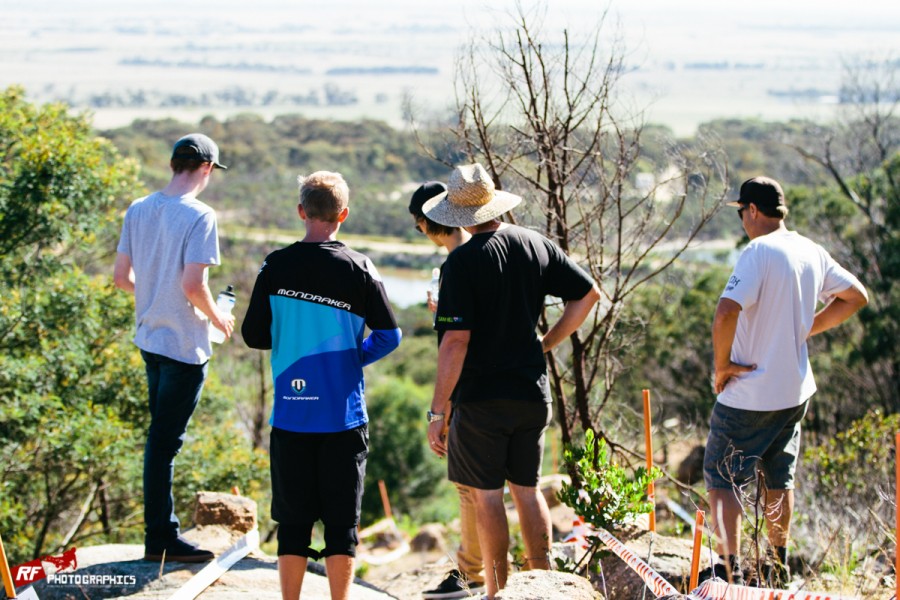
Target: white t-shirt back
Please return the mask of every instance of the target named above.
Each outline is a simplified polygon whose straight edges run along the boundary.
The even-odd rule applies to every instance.
[[[718,396],[719,403],[734,408],[756,411],[782,410],[800,405],[817,390],[808,356],[807,338],[812,326],[818,302],[827,303],[833,295],[858,283],[856,278],[836,262],[822,247],[797,232],[779,231],[753,239],[741,254],[721,297],[731,299],[742,306],[730,359],[739,364],[757,366],[755,370],[732,379]]]

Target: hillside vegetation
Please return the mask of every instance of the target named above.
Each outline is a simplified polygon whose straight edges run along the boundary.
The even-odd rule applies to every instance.
[[[71,114],[61,105],[30,105],[19,88],[0,93],[0,339],[0,528],[12,565],[68,547],[106,542],[138,542],[142,537],[140,478],[145,415],[143,363],[132,343],[133,309],[130,298],[112,288],[111,273],[121,216],[131,200],[167,182],[170,144],[187,131],[202,131],[219,142],[227,172],[219,173],[202,198],[219,212],[222,226],[296,228],[296,175],[322,169],[341,171],[351,186],[351,216],[342,232],[409,240],[416,236],[405,208],[412,186],[428,179],[447,179],[448,165],[463,160],[464,153],[445,140],[421,149],[413,135],[373,121],[331,122],[286,115],[268,122],[252,115],[193,123],[142,120],[117,130],[95,132],[85,117]],[[728,163],[726,183],[733,191],[744,177],[764,173],[781,180],[789,195],[790,226],[819,241],[868,285],[873,302],[852,322],[812,344],[819,390],[808,416],[805,486],[798,495],[798,544],[810,561],[837,573],[849,563],[889,552],[893,458],[888,451],[898,411],[900,272],[900,161],[896,120],[887,119],[881,126],[892,133],[871,143],[847,122],[827,131],[806,122],[717,121],[703,125],[697,137],[718,139]],[[678,261],[632,296],[624,308],[619,331],[628,346],[614,357],[621,367],[619,382],[606,401],[602,422],[627,461],[631,451],[640,455],[638,411],[641,387],[654,389],[656,423],[678,423],[659,430],[659,445],[686,440],[702,442],[711,405],[709,323],[729,269],[720,256]],[[441,464],[425,448],[424,413],[430,401],[436,353],[430,314],[423,305],[397,311],[405,336],[399,350],[366,372],[372,443],[363,513],[364,526],[382,516],[376,481],[385,479],[395,511],[407,524],[453,519],[456,508]],[[235,485],[260,503],[264,538],[273,526],[268,517],[267,423],[272,391],[267,355],[246,349],[238,334],[212,358],[210,378],[175,471],[178,514],[185,515],[194,492],[204,489],[227,490]],[[259,265],[271,245],[223,238],[223,266],[211,271],[211,288],[236,285],[240,321]],[[649,127],[643,131],[640,170],[660,179],[668,167],[667,148],[696,144],[697,139],[674,139],[664,127]],[[740,241],[738,220],[730,209],[713,215],[698,237]],[[878,519],[848,517],[845,508],[860,496]],[[702,502],[701,491],[671,487],[669,495]],[[421,139],[446,140],[433,129]],[[403,257],[382,257],[383,263],[403,263]]]

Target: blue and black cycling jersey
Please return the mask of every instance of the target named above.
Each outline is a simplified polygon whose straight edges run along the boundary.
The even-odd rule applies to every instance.
[[[401,334],[378,272],[368,257],[336,241],[319,243],[299,242],[270,254],[260,269],[241,330],[244,340],[251,348],[272,349],[271,361],[274,386],[274,406],[270,423],[275,427],[295,432],[326,433],[348,430],[367,423],[362,368],[388,354],[399,345]],[[368,337],[364,335],[367,326],[372,331]]]

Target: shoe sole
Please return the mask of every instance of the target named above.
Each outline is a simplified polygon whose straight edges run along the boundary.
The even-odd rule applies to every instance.
[[[423,593],[421,597],[425,600],[448,600],[460,598],[478,598],[482,597],[485,591],[485,587],[473,587],[463,592],[429,593]]]
[[[212,561],[216,557],[211,554],[208,555],[190,556],[168,555],[165,556],[165,561],[170,562],[199,563]],[[143,560],[150,562],[162,562],[163,558],[164,558],[162,554],[145,554]]]

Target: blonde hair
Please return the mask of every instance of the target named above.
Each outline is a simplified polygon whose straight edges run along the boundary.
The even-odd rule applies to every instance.
[[[308,218],[328,222],[336,222],[341,211],[349,205],[349,189],[347,184],[340,173],[324,171],[319,171],[306,176],[298,176],[298,180],[300,196],[299,200]]]

